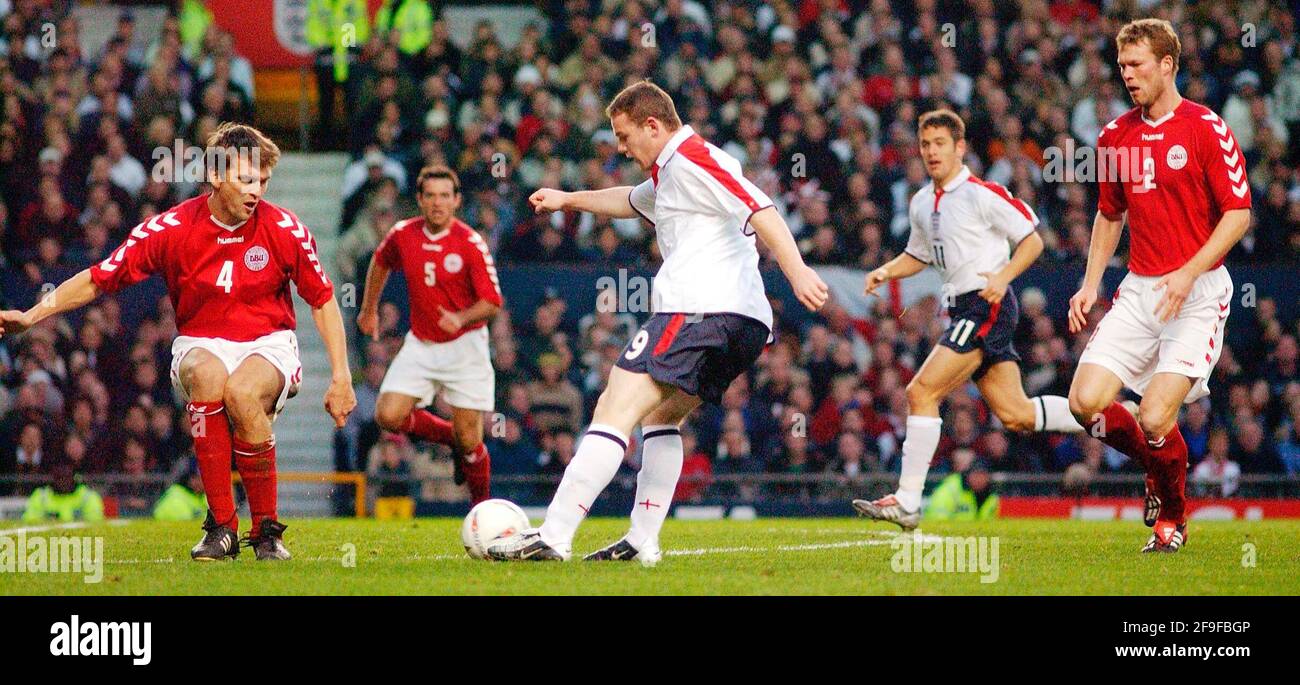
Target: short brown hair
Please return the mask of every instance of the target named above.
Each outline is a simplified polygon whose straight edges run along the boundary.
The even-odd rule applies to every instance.
[[[459,195],[461,191],[460,184],[458,176],[454,170],[447,166],[439,164],[434,164],[423,167],[417,176],[416,193],[418,197],[423,191],[424,185],[426,181],[434,179],[445,179],[452,182],[454,194]]]
[[[278,163],[281,153],[276,143],[257,129],[249,125],[232,122],[223,122],[211,133],[205,143],[205,157],[210,159],[214,151],[234,149],[239,154],[248,154],[244,151],[257,150],[257,159],[259,167],[264,170],[271,169]]]
[[[1166,20],[1153,18],[1145,18],[1132,21],[1122,27],[1116,39],[1118,49],[1146,40],[1159,63],[1166,56],[1172,56],[1174,72],[1178,70],[1181,51],[1180,39],[1170,23]]]
[[[944,128],[948,130],[954,142],[964,140],[965,127],[961,117],[952,111],[945,109],[940,109],[927,112],[920,116],[918,122],[918,132],[927,128]]]
[[[681,127],[681,122],[671,97],[661,88],[649,80],[643,80],[626,87],[608,104],[605,114],[611,119],[617,114],[622,113],[629,117],[635,124],[641,124],[651,116],[662,123],[670,130],[675,130]]]

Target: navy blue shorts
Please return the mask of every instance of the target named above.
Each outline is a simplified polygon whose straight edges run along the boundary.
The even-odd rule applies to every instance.
[[[982,349],[983,359],[973,378],[979,379],[992,365],[1006,361],[1020,362],[1020,357],[1012,344],[1019,317],[1019,306],[1014,290],[1009,286],[1001,302],[994,306],[974,291],[959,295],[948,309],[951,322],[938,342],[960,354]]]
[[[677,387],[712,404],[718,404],[724,392],[733,380],[752,366],[761,354],[769,338],[769,328],[759,321],[742,315],[727,313],[705,314],[655,313],[642,327],[624,349],[615,365],[630,372],[648,374],[653,380]]]

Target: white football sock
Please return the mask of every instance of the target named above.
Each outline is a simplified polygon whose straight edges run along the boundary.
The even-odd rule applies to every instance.
[[[626,538],[629,543],[639,551],[658,550],[658,536],[668,512],[682,468],[684,459],[683,444],[678,426],[673,425],[646,425],[642,430],[643,441],[642,464],[638,475],[636,494],[631,514],[631,526]]]
[[[902,461],[899,488],[895,495],[901,505],[910,512],[920,508],[923,488],[928,469],[940,441],[942,420],[938,417],[914,416],[908,415],[906,423],[906,434],[902,448]]]
[[[572,540],[578,527],[589,511],[595,499],[612,480],[624,458],[628,436],[614,427],[592,423],[582,438],[573,458],[565,470],[562,480],[548,508],[545,520],[540,529],[541,539],[554,549],[567,557],[571,552]]]
[[[1069,408],[1069,402],[1067,397],[1045,395],[1030,398],[1034,406],[1035,416],[1034,430],[1041,432],[1057,432],[1070,433],[1083,432],[1084,428],[1078,423]]]

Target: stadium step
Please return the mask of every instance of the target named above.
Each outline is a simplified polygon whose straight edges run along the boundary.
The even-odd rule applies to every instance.
[[[287,405],[275,426],[279,470],[283,472],[331,472],[333,468],[333,425],[321,402],[330,378],[328,356],[312,319],[310,307],[295,297],[300,354],[304,372],[300,394]],[[348,162],[347,155],[340,153],[290,153],[284,155],[277,166],[268,193],[268,199],[295,212],[316,238],[319,259],[333,280],[333,256],[337,239],[335,232],[341,210],[341,189],[343,172]],[[286,482],[280,485],[279,508],[283,516],[326,516],[332,513],[329,496],[333,486],[326,484]],[[336,292],[343,285],[336,282]]]

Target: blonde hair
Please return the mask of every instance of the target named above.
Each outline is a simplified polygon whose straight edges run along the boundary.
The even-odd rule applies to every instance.
[[[1118,49],[1122,49],[1126,46],[1138,44],[1144,40],[1148,43],[1159,63],[1166,56],[1172,57],[1174,72],[1178,70],[1181,51],[1180,39],[1170,23],[1164,19],[1146,18],[1132,21],[1121,28],[1116,39]]]

